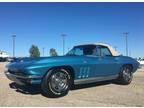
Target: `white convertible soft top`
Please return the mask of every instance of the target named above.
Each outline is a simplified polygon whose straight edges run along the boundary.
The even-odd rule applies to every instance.
[[[109,49],[111,52],[113,56],[119,56],[120,54],[111,46],[107,44],[101,43],[88,43],[86,44],[80,44],[83,45],[97,45],[104,46],[108,48],[109,48]],[[77,46],[79,46],[78,44]]]
[[[99,45],[103,46],[108,47],[111,52],[113,56],[119,56],[120,54],[111,46],[107,44],[101,43],[95,43],[95,45]]]

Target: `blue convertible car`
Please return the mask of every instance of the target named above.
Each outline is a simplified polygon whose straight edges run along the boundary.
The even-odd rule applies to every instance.
[[[133,74],[137,69],[139,67],[139,63],[134,59],[130,57],[120,55],[110,46],[105,44],[99,43],[95,44],[87,44],[74,46],[65,56],[48,57],[32,58],[27,58],[11,63],[6,66],[6,70],[5,73],[8,78],[13,81],[19,84],[40,84],[43,91],[47,96],[56,97],[58,97],[66,95],[70,89],[72,85],[83,84],[101,81],[116,79],[123,84],[129,84],[132,80]]]

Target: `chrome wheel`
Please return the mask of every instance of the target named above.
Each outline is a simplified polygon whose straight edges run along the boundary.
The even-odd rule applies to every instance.
[[[130,81],[132,77],[132,75],[130,69],[127,67],[125,67],[123,71],[123,77],[126,81]]]
[[[68,88],[68,81],[67,74],[66,74],[62,72],[56,72],[56,73],[52,75],[49,83],[53,92],[60,93],[64,91]]]
[[[45,96],[54,98],[59,97],[65,96],[69,91],[73,82],[73,80],[69,72],[70,72],[69,70],[62,68],[52,68],[54,69],[50,69],[47,73],[42,81],[41,86],[43,93]]]
[[[124,65],[122,68],[120,73],[119,74],[118,81],[121,83],[119,84],[127,85],[131,83],[133,77],[132,66],[130,65]]]

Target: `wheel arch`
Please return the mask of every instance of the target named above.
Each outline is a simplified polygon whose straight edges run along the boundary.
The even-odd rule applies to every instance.
[[[51,71],[49,70],[58,69],[63,69],[67,70],[70,75],[74,81],[75,77],[75,72],[72,66],[66,65],[62,65],[64,66],[55,66],[48,69],[46,73],[47,75],[47,72]]]
[[[126,66],[130,66],[131,68],[132,73],[133,71],[133,65],[130,63],[125,63],[127,64],[123,64],[122,67]]]

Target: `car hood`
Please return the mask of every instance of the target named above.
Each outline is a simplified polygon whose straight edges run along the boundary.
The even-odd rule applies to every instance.
[[[55,56],[53,57],[44,57],[36,58],[32,60],[30,60],[34,63],[53,63],[54,61],[54,63],[58,62],[62,62],[60,63],[65,62],[66,62],[78,60],[80,60],[85,56]]]
[[[72,61],[77,61],[75,60],[81,61],[83,57],[84,56],[56,56],[52,57],[43,57],[29,58],[22,58],[15,62],[13,62],[7,65],[7,67],[20,68],[28,67],[29,66],[39,64],[50,64],[48,63],[53,64],[60,63],[61,64],[66,63],[64,62],[68,63]]]

